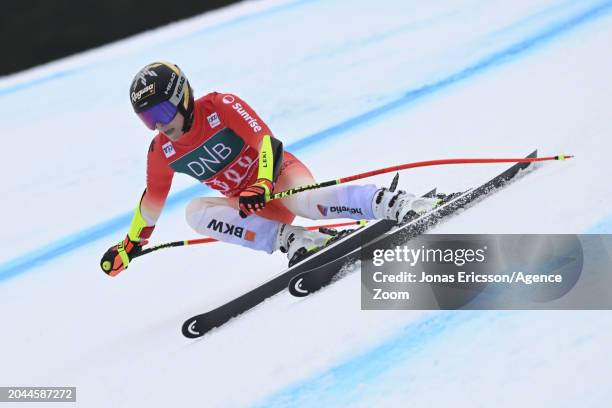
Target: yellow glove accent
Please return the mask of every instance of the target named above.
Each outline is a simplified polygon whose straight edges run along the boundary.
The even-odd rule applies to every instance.
[[[127,268],[130,262],[129,257],[125,249],[125,240],[123,240],[118,244],[117,249],[117,251],[120,257],[125,268]]]
[[[271,193],[272,193],[271,189],[273,188],[273,183],[266,179],[259,179],[252,185],[262,187],[265,191],[265,199],[267,203],[270,199]]]

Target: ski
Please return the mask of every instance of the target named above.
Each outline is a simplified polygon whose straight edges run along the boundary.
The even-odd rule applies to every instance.
[[[377,220],[359,228],[313,253],[308,257],[294,264],[262,284],[218,307],[207,312],[193,316],[185,321],[182,326],[182,332],[185,337],[192,338],[199,338],[214,328],[222,325],[233,318],[256,306],[268,298],[287,288],[291,278],[302,272],[312,270],[327,264],[352,252],[360,247],[362,242],[373,240],[398,225],[394,221],[386,220]],[[437,189],[433,189],[423,196],[434,196]],[[392,184],[397,184],[397,175]]]
[[[369,246],[388,234],[399,237],[404,242],[425,232],[446,217],[465,207],[476,200],[487,195],[498,189],[516,176],[520,170],[526,169],[531,163],[517,163],[506,170],[478,187],[470,189],[427,213],[403,225],[391,232],[385,232],[368,242]],[[358,260],[360,255],[359,248],[328,263],[300,273],[291,278],[288,287],[290,293],[297,297],[305,297],[331,283],[334,278],[347,263]],[[526,157],[537,157],[537,149]]]
[[[291,266],[262,284],[218,307],[207,312],[193,316],[185,321],[182,326],[182,332],[185,337],[196,338],[203,336],[211,330],[224,324],[232,318],[249,310],[287,287],[292,291],[290,284],[293,278],[306,272],[312,272],[311,279],[320,276],[324,279],[314,279],[319,288],[329,283],[341,268],[345,264],[352,259],[358,259],[359,250],[364,242],[373,242],[378,239],[397,226],[395,222],[388,220],[379,220],[370,223],[335,241],[308,257]],[[502,173],[477,188],[471,189],[423,216],[419,217],[396,229],[393,234],[406,234],[405,239],[409,239],[422,233],[448,215],[501,186],[510,179],[514,178],[519,171],[528,167],[530,163],[517,163]],[[315,291],[303,289],[306,282],[302,279],[300,288],[308,293]],[[536,150],[526,157],[537,157],[537,150]],[[426,195],[436,194],[434,190]]]

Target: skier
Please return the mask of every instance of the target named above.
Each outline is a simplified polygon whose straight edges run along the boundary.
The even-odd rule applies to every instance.
[[[425,198],[372,185],[345,185],[306,191],[296,195],[267,202],[272,192],[315,183],[312,173],[298,158],[283,149],[282,143],[248,104],[236,95],[212,92],[196,100],[187,78],[177,65],[166,62],[155,62],[142,68],[131,82],[130,97],[134,111],[150,130],[158,130],[148,149],[146,189],[138,202],[127,236],[107,251],[101,261],[101,268],[112,277],[128,267],[131,258],[140,252],[151,235],[164,206],[175,172],[187,174],[213,189],[220,191],[225,197],[196,197],[186,206],[186,222],[199,234],[210,236],[218,240],[272,253],[278,249],[286,253],[290,261],[326,244],[332,236],[324,231],[312,231],[291,224],[296,215],[315,220],[339,218],[403,220],[412,215],[430,210],[441,202],[441,198]]]

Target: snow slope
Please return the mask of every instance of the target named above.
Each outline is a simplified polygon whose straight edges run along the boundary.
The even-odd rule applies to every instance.
[[[253,105],[274,131],[323,181],[394,163],[449,157],[522,156],[537,147],[542,154],[575,153],[574,161],[544,164],[526,178],[434,229],[441,233],[612,233],[610,147],[612,78],[612,1],[502,1],[299,1],[246,2],[0,80],[0,104],[4,135],[2,210],[0,269],[0,320],[4,328],[0,341],[0,385],[76,385],[79,407],[185,406],[190,403],[208,407],[276,406],[491,406],[601,406],[610,400],[608,368],[612,315],[608,312],[452,312],[360,311],[358,274],[353,274],[317,295],[301,300],[282,294],[198,341],[185,340],[178,331],[185,317],[208,309],[252,287],[282,269],[286,261],[280,253],[272,256],[222,244],[176,249],[144,257],[115,279],[99,271],[99,256],[125,233],[133,208],[144,186],[145,153],[151,136],[131,112],[126,91],[136,70],[157,58],[174,61],[184,69],[198,94],[213,90],[236,92]],[[484,180],[505,166],[487,165],[418,169],[402,174],[401,186],[419,193],[437,185],[440,191],[454,191]],[[176,177],[169,206],[157,225],[155,242],[194,237],[182,218],[188,196],[211,193],[184,177]],[[387,184],[389,177],[377,177],[374,181]]]

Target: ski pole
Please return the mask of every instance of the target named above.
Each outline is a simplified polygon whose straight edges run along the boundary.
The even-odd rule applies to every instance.
[[[133,255],[131,259],[144,255],[154,251],[167,248],[209,243],[218,242],[215,238],[205,237],[204,238],[200,238],[180,241],[176,241],[159,244],[145,249],[139,253],[135,255]],[[363,225],[368,222],[365,220],[360,220],[358,221],[353,221],[331,224],[312,226],[304,227],[310,230],[316,230],[320,228],[333,228],[356,225]]]
[[[575,156],[569,155],[558,155],[556,156],[525,158],[466,158],[444,159],[415,162],[392,166],[353,175],[334,180],[297,187],[275,193],[270,196],[270,200],[278,199],[294,195],[304,191],[322,188],[341,184],[378,175],[387,173],[397,171],[420,167],[455,164],[471,164],[494,163],[519,162],[534,162],[570,159]]]

